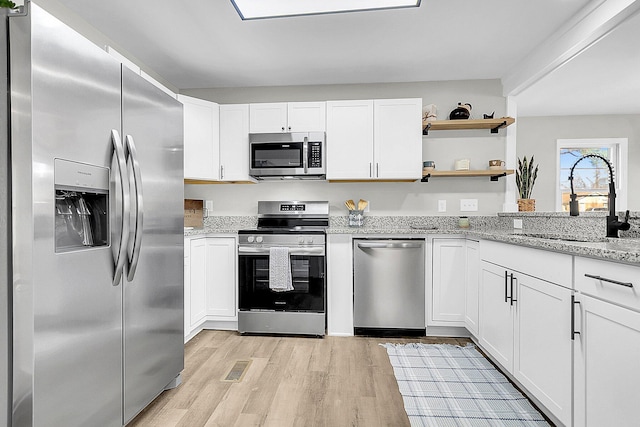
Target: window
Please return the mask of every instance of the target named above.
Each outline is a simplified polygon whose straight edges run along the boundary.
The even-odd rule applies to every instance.
[[[571,169],[580,158],[588,154],[594,154],[604,157],[611,163],[614,173],[614,180],[616,187],[616,210],[626,210],[626,200],[627,188],[626,181],[627,159],[627,138],[597,138],[595,139],[557,139],[557,187],[556,210],[568,212],[571,189],[571,184],[569,178]],[[581,212],[590,211],[608,211],[609,175],[609,170],[605,162],[597,158],[585,158],[575,166],[573,184]]]

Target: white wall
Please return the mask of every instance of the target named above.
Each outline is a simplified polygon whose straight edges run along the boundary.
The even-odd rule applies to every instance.
[[[547,117],[524,117],[518,118],[517,136],[517,157],[536,155],[535,159],[539,164],[539,173],[533,192],[532,197],[536,199],[536,211],[555,211],[556,159],[556,139],[587,138],[628,138],[628,209],[635,211],[640,210],[640,170],[637,166],[640,159],[640,115],[603,115],[601,116],[569,116]]]
[[[209,185],[185,185],[185,197],[214,200],[214,215],[255,215],[257,200],[297,199],[304,200],[330,200],[333,215],[347,212],[343,205],[344,200],[362,198],[371,201],[371,215],[437,215],[437,200],[446,200],[448,210],[442,215],[458,215],[460,198],[478,198],[479,211],[464,214],[494,214],[503,209],[505,185],[504,180],[490,183],[489,178],[437,178],[425,183],[343,183],[311,182],[271,182],[252,185],[229,184]],[[505,116],[506,104],[500,80],[477,80],[473,81],[455,81],[377,84],[298,86],[276,87],[193,89],[180,91],[184,94],[225,104],[236,103],[302,101],[318,101],[348,99],[421,98],[424,105],[432,103],[438,105],[438,119],[447,119],[450,111],[461,101],[473,104],[472,118],[482,118],[482,114],[494,112],[496,117]],[[470,158],[472,169],[487,169],[488,159],[504,159],[505,145],[504,131],[493,135],[487,130],[475,131],[433,132],[423,138],[423,160],[436,160],[436,168],[444,170],[452,169],[455,159]]]
[[[129,52],[123,47],[107,37],[74,12],[56,0],[36,0],[38,5],[42,8],[98,46],[103,49],[107,46],[110,46],[123,56],[135,64],[154,79],[162,84],[172,91],[177,93],[178,89]],[[20,5],[24,0],[21,2],[15,2]]]

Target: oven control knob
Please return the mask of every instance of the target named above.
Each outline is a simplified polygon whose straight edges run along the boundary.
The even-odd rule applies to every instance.
[[[306,242],[310,244],[313,243],[313,239],[314,238],[310,237],[308,238],[307,238]]]
[[[257,236],[255,239],[256,242],[258,243],[262,243],[263,241],[263,237],[261,236]]]
[[[302,237],[298,237],[298,243],[302,244],[303,242],[304,244],[304,238]]]
[[[249,236],[248,235],[247,240],[249,243],[253,243],[254,241],[254,236]]]

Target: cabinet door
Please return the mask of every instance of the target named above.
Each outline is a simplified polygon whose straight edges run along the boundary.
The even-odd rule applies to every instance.
[[[565,425],[571,426],[572,384],[571,298],[572,290],[523,274],[515,274],[517,284],[516,319],[516,344],[514,358],[514,374],[517,380]]]
[[[374,100],[374,177],[381,179],[407,179],[414,180],[421,179],[422,169],[422,144],[421,99],[387,99],[387,100]]]
[[[480,267],[479,242],[475,241],[467,240],[466,245],[466,264],[465,297],[464,322],[466,327],[474,336],[478,337],[479,327],[479,289]]]
[[[506,269],[482,260],[481,265],[480,292],[479,297],[480,304],[479,339],[480,343],[507,371],[511,372],[513,367],[514,327],[514,307],[508,299],[510,292],[510,284],[505,275]]]
[[[249,104],[238,104],[236,105],[220,105],[220,179],[224,181],[249,181]]]
[[[236,240],[232,237],[228,237],[220,238],[206,238],[207,265],[206,274],[206,313],[209,316],[228,317],[236,317]]]
[[[190,303],[190,294],[191,282],[190,278],[191,273],[190,268],[190,239],[186,238],[184,240],[184,333],[185,339],[190,334],[191,330]]]
[[[206,282],[207,270],[206,266],[207,262],[207,250],[206,243],[207,239],[202,238],[198,239],[192,239],[190,245],[190,329],[193,330],[205,319],[206,311]]]
[[[293,102],[288,104],[287,113],[287,130],[290,132],[313,132],[311,131],[324,132],[326,129],[326,102]]]
[[[327,179],[341,180],[358,179],[371,179],[373,167],[373,131],[374,127],[373,100],[363,100],[361,101],[327,101],[327,132],[326,137],[327,151]]]
[[[432,322],[456,322],[456,326],[462,326],[464,321],[465,299],[465,287],[466,239],[451,239],[433,238],[432,279],[431,318]]]
[[[250,104],[250,133],[275,133],[288,132],[287,125],[287,103],[261,103],[259,104]]]
[[[583,295],[576,297],[580,303],[579,307],[580,315],[576,312],[577,328],[581,334],[577,336],[574,342],[574,367],[575,383],[574,404],[575,408],[574,425],[590,427],[603,426],[637,426],[640,376],[640,313],[626,308]]]
[[[327,334],[335,336],[354,336],[353,305],[353,248],[351,236],[346,234],[327,234],[327,241],[327,320]]]
[[[178,99],[183,105],[184,127],[184,175],[186,179],[209,180],[219,180],[219,106],[215,103],[178,94]]]

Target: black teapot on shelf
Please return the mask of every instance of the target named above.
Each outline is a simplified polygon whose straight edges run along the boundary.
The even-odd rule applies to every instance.
[[[467,103],[460,103],[459,101],[457,108],[456,108],[450,112],[449,119],[452,120],[469,119],[471,110],[472,108],[471,104]]]

